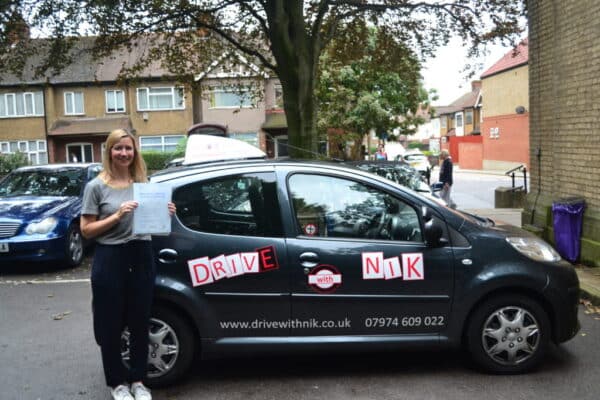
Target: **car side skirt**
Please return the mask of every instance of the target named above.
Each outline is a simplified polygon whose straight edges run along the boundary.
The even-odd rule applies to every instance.
[[[237,355],[272,354],[283,353],[287,354],[311,352],[324,353],[372,351],[407,350],[422,350],[441,349],[451,347],[451,342],[448,337],[435,334],[430,335],[350,335],[328,336],[291,336],[269,337],[232,337],[216,339],[202,339],[202,359],[220,357],[229,353]]]

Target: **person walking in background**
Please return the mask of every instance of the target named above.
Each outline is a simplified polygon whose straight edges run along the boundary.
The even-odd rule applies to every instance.
[[[136,235],[132,233],[134,211],[139,204],[133,200],[133,183],[147,183],[146,166],[137,146],[137,141],[132,134],[121,129],[111,131],[106,141],[102,172],[85,186],[80,224],[82,235],[87,239],[94,239],[96,244],[91,276],[93,320],[95,338],[100,347],[106,383],[111,389],[112,398],[116,400],[151,400],[150,390],[141,383],[146,374],[149,336],[149,323],[155,276],[155,266],[152,251],[150,235]],[[121,333],[126,326],[129,331],[129,369],[121,361]],[[175,212],[175,205],[169,202],[168,206],[171,217]]]
[[[383,160],[387,160],[387,153],[385,152],[385,148],[383,144],[379,144],[378,147],[377,151],[375,154],[375,160],[379,161]]]
[[[439,181],[443,184],[442,188],[440,192],[440,197],[445,201],[448,206],[452,208],[456,208],[456,203],[452,200],[451,195],[451,190],[453,183],[453,165],[452,160],[449,154],[448,150],[442,150],[440,154],[440,158],[442,159],[442,163],[440,167],[439,177]]]

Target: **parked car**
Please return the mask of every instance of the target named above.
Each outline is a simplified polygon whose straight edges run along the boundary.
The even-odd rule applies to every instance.
[[[171,383],[186,373],[197,351],[204,358],[242,353],[261,354],[268,352],[315,351],[319,354],[336,350],[393,350],[463,346],[481,368],[498,373],[521,373],[533,369],[543,358],[551,342],[560,343],[572,338],[578,330],[578,280],[574,269],[545,242],[524,230],[455,211],[392,181],[358,169],[329,163],[261,160],[193,164],[155,174],[150,181],[169,186],[177,208],[170,235],[153,237],[153,249],[157,265],[154,307],[151,315],[148,383],[156,385]],[[125,330],[122,352],[127,363],[129,351]]]
[[[415,168],[411,167],[408,163],[401,160],[395,161],[360,161],[348,162],[347,164],[358,168],[381,176],[421,193],[432,194],[432,189],[423,181],[422,176]]]
[[[397,156],[398,159],[402,159],[415,169],[420,172],[429,185],[430,182],[432,167],[427,156],[419,151],[407,151],[401,156]]]
[[[83,258],[84,242],[80,233],[79,224],[83,187],[101,171],[101,164],[94,163],[90,164],[59,164],[22,167],[11,172],[0,181],[0,263],[60,260],[71,266],[79,265]]]

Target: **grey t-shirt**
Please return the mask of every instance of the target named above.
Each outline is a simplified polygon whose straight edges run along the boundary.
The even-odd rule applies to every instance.
[[[81,215],[96,215],[100,221],[117,212],[122,203],[133,199],[133,184],[123,188],[115,188],[108,185],[98,176],[86,185],[84,191]],[[114,244],[122,244],[134,240],[151,240],[151,235],[133,235],[132,231],[133,223],[133,213],[126,213],[117,224],[107,231],[95,238],[98,243],[111,245]]]

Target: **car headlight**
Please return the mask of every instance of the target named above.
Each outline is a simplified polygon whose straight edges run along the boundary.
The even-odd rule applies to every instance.
[[[534,260],[538,261],[555,262],[561,259],[560,255],[555,251],[553,247],[541,239],[536,237],[509,237],[505,239],[518,251],[522,254]]]
[[[45,234],[53,230],[57,226],[58,220],[53,217],[48,217],[41,221],[37,222],[31,223],[26,227],[25,232],[28,234]]]

